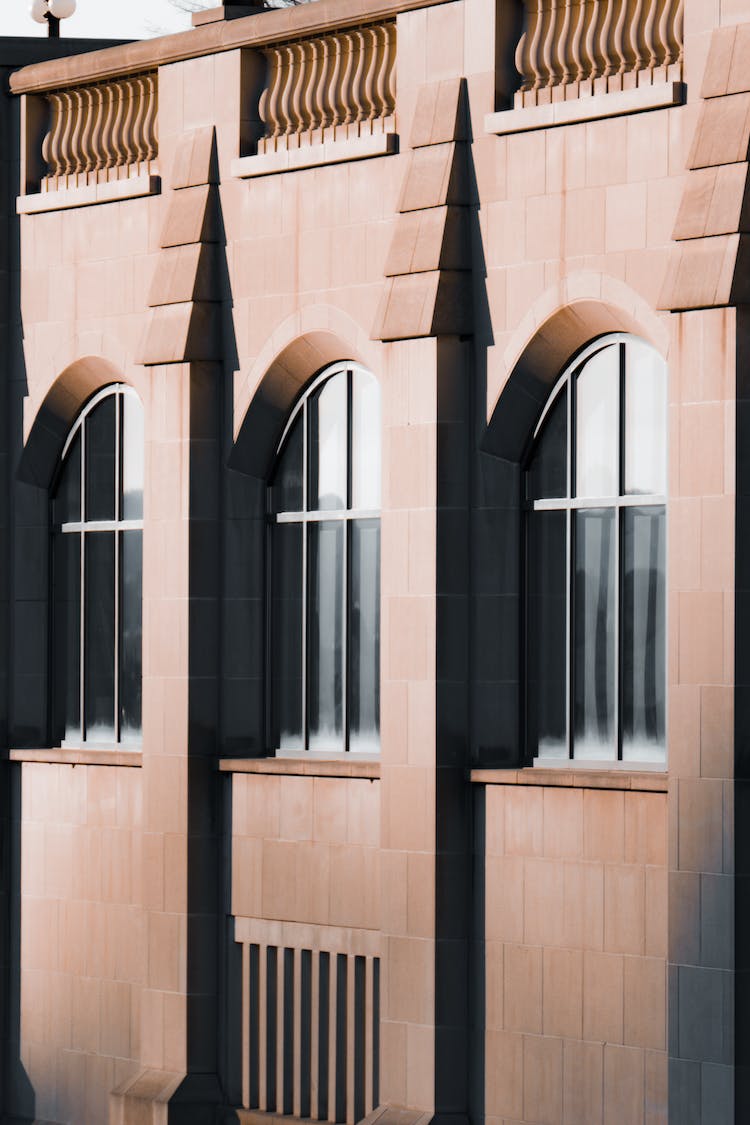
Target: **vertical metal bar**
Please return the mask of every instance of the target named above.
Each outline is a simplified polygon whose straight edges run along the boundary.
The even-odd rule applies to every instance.
[[[302,954],[300,949],[295,948],[292,952],[292,1007],[293,1029],[293,1065],[292,1078],[293,1112],[295,1117],[301,1117],[301,1101],[302,1083],[301,1064],[302,1002],[301,960]]]
[[[114,533],[114,688],[113,693],[114,709],[113,724],[116,742],[120,741],[119,675],[120,657],[120,556],[122,545],[122,534],[116,529]],[[120,448],[122,433],[122,416],[121,405],[122,395],[119,390],[115,395],[115,460],[114,483],[114,510],[116,527],[120,517],[120,469],[121,465]]]
[[[301,704],[303,749],[309,750],[309,725],[307,699],[308,693],[307,684],[309,664],[308,655],[308,523],[304,520],[301,524],[302,544],[302,635]],[[307,512],[309,499],[308,495],[309,481],[308,461],[309,453],[309,437],[308,433],[309,419],[308,402],[305,398],[302,411],[303,434],[303,449],[302,453],[303,469],[303,512]]]
[[[328,1084],[327,1113],[328,1121],[334,1123],[337,1119],[337,1020],[338,976],[338,959],[336,953],[330,953],[329,958],[329,980],[328,1003],[329,1016],[328,1023]]]
[[[625,367],[626,347],[622,342],[619,346],[619,388],[617,433],[618,447],[618,496],[614,510],[615,530],[614,545],[615,615],[614,638],[614,729],[616,760],[622,760],[622,740],[620,728],[621,702],[622,691],[620,650],[621,610],[623,572],[621,557],[622,535],[621,521],[623,516],[619,498],[623,494],[625,485],[624,469],[625,451]]]
[[[574,518],[569,504],[566,509],[566,611],[566,743],[570,760],[574,757],[573,728],[574,656],[573,637],[574,561]],[[567,462],[567,496],[569,501],[575,493],[575,474],[576,470],[575,449],[576,434],[575,429],[576,419],[573,400],[576,389],[575,375],[569,375],[567,383],[567,437],[568,447],[566,452]]]
[[[356,967],[356,957],[351,953],[346,956],[346,1120],[349,1125],[353,1125],[356,1119],[355,1110],[356,1073],[355,1069],[356,1017],[355,1009],[356,991],[355,971]]]
[[[249,943],[242,943],[242,989],[241,1004],[242,1038],[242,1104],[245,1109],[250,1109],[250,1088],[251,1014],[250,977],[250,947]]]
[[[320,1115],[319,1088],[318,1076],[319,1072],[319,1040],[321,1007],[320,990],[320,951],[312,950],[311,955],[311,1023],[310,1034],[311,1038],[310,1061],[310,1114],[312,1119],[319,1119]]]
[[[282,1115],[285,1111],[284,1066],[286,1050],[285,1031],[285,951],[283,945],[276,948],[276,1060],[276,1113]]]
[[[259,944],[258,963],[258,1066],[259,1110],[268,1112],[268,1087],[267,1083],[268,1063],[268,946],[264,944]]]
[[[374,1043],[373,1030],[374,1008],[373,998],[374,970],[373,958],[369,956],[365,958],[365,999],[364,1022],[364,1112],[366,1116],[374,1109],[373,1072],[373,1061]]]
[[[87,734],[85,716],[85,597],[86,581],[85,577],[86,541],[85,527],[87,514],[86,509],[86,421],[84,416],[81,423],[81,461],[80,500],[82,529],[80,536],[80,597],[79,616],[80,620],[79,653],[79,724],[81,741],[86,741]]]

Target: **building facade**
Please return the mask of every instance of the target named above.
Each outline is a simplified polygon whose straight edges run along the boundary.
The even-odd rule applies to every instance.
[[[746,186],[750,145],[750,5],[731,0],[321,0],[298,8],[254,13],[230,5],[196,16],[191,32],[123,46],[0,44],[10,89],[2,98],[2,386],[0,628],[2,651],[4,1121],[61,1125],[259,1122],[275,1117],[401,1125],[431,1120],[499,1125],[725,1125],[749,1119],[744,811],[749,659],[743,627],[748,281]]]

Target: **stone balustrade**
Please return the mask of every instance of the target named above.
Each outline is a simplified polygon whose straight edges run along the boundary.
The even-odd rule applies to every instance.
[[[157,78],[154,72],[100,83],[51,92],[46,96],[49,109],[49,129],[41,146],[47,172],[41,183],[43,192],[120,180],[149,173],[158,154],[157,123]]]
[[[265,130],[258,143],[258,154],[393,131],[395,106],[396,24],[391,22],[336,33],[267,48],[268,80],[260,99],[259,114]]]
[[[526,0],[526,27],[516,50],[516,65],[523,82],[515,97],[515,107],[541,105],[584,95],[629,89],[681,78],[683,50],[683,0]]]

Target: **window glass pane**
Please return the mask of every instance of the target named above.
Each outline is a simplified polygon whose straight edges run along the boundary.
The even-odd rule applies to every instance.
[[[116,441],[115,420],[116,416],[115,395],[111,395],[100,402],[85,419],[84,426],[86,445],[86,510],[85,517],[87,521],[100,520],[111,520],[115,518],[115,455]]]
[[[142,404],[132,393],[121,396],[122,424],[122,518],[126,520],[139,520],[143,518],[144,453],[144,424]]]
[[[341,509],[347,507],[347,417],[348,373],[342,372],[326,381],[310,402],[310,481],[309,504],[311,510],[324,510]]]
[[[380,648],[379,612],[380,592],[380,520],[353,520],[351,529],[350,639],[349,644],[350,750],[376,753],[379,748],[379,670]]]
[[[619,441],[618,436],[620,347],[615,343],[597,353],[588,360],[576,378],[576,495],[580,497],[606,497],[619,495]]]
[[[72,743],[80,743],[82,736],[80,718],[80,595],[81,584],[80,533],[55,534],[53,543],[55,596],[54,603],[54,656],[56,723],[59,736]]]
[[[115,534],[111,532],[96,532],[85,535],[85,719],[87,740],[111,743],[115,741],[115,679],[115,591],[114,568]]]
[[[615,714],[615,510],[592,509],[575,512],[574,668],[574,757],[601,760],[616,758],[614,718]]]
[[[272,718],[274,749],[299,750],[304,748],[302,704],[303,690],[303,542],[304,526],[300,524],[278,524],[273,527],[271,591],[272,595],[272,639],[273,713]]]
[[[372,376],[357,372],[353,375],[352,388],[352,507],[361,510],[374,510],[380,508],[381,496],[381,428],[380,389],[377,380]]]
[[[272,511],[277,512],[291,512],[303,510],[303,452],[304,412],[301,410],[287,437],[278,459],[271,488]]]
[[[529,625],[527,730],[530,750],[533,756],[567,758],[566,732],[567,606],[567,537],[565,512],[534,512],[529,521],[528,620]]]
[[[309,574],[308,685],[309,749],[343,750],[343,689],[344,585],[344,540],[345,526],[343,522],[322,522],[309,525],[309,544],[308,567]]]
[[[628,341],[625,389],[625,492],[633,494],[665,494],[667,465],[667,369],[661,357],[653,348],[640,341]]]
[[[120,542],[121,555],[120,562],[119,679],[120,741],[125,742],[140,742],[141,735],[142,647],[142,533],[139,529],[121,533]]]
[[[527,472],[527,499],[539,499],[563,497],[568,495],[567,473],[567,386],[562,389],[549,412],[535,443],[534,453]]]
[[[623,533],[622,680],[622,754],[624,760],[643,760],[663,761],[665,749],[665,511],[662,507],[625,508]]]
[[[58,526],[64,523],[81,521],[81,440],[79,432],[71,444],[67,453],[58,482],[53,502],[53,523]]]

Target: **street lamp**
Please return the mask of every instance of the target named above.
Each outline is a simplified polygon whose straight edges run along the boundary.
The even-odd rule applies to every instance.
[[[31,0],[29,7],[29,12],[32,18],[39,23],[47,23],[49,37],[58,39],[60,20],[69,17],[76,11],[76,0]]]

